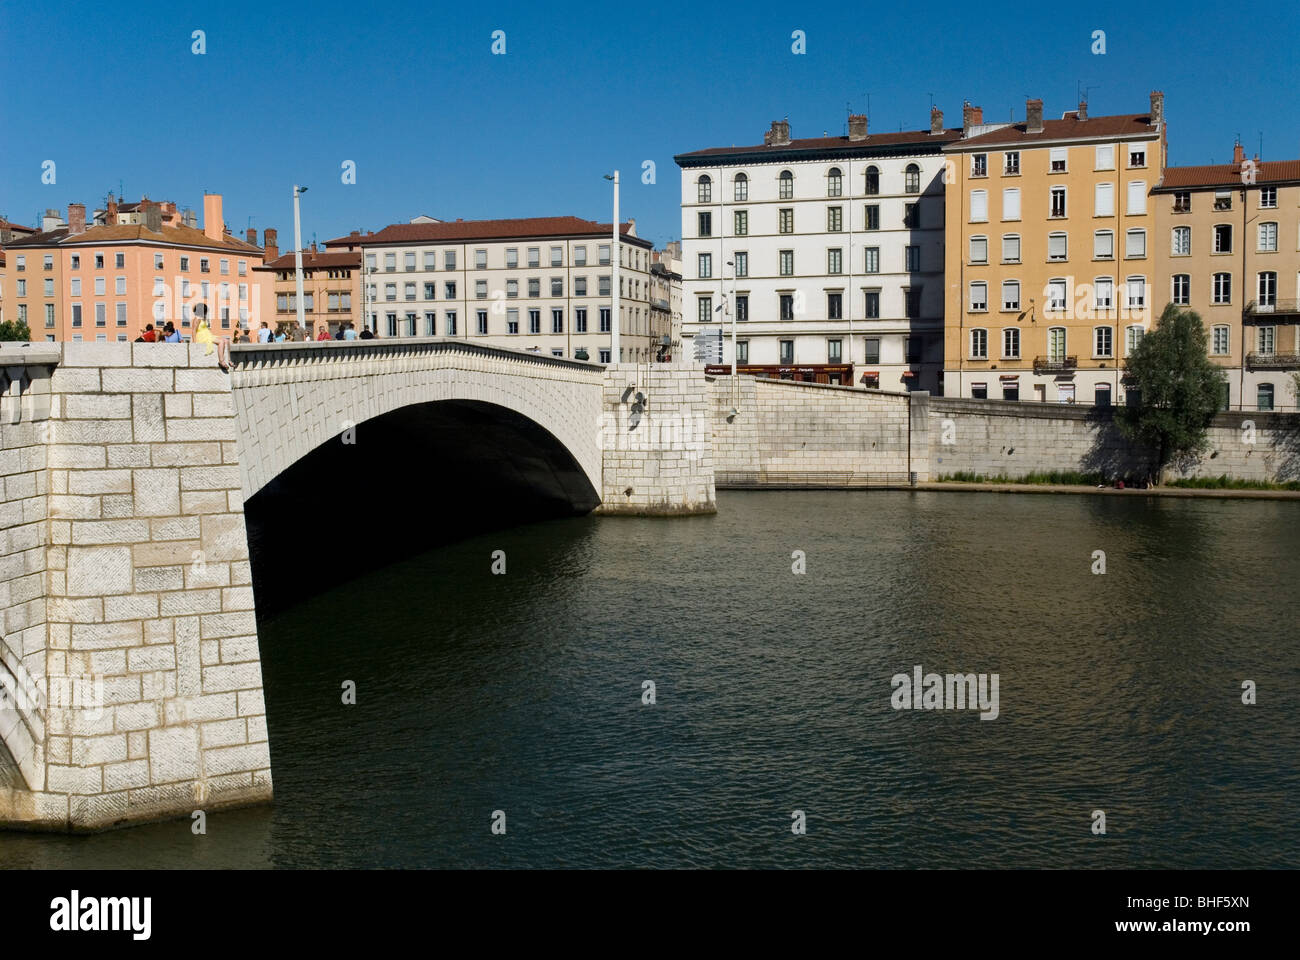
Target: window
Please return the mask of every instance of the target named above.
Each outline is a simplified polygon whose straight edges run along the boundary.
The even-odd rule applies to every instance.
[[[794,212],[792,208],[781,208],[778,212],[778,231],[782,234],[788,234],[793,233],[793,228]]]
[[[1049,234],[1048,239],[1048,259],[1054,261],[1063,261],[1067,259],[1067,235],[1062,232]]]
[[[598,277],[598,296],[605,297],[611,296],[611,278],[607,275]]]
[[[832,292],[827,294],[827,318],[833,320],[843,319],[842,310],[843,295],[838,292]]]
[[[475,295],[477,299],[486,299],[488,295],[487,280],[477,280],[475,283]]]
[[[880,362],[880,338],[869,337],[865,339],[865,363],[870,364],[876,364]]]
[[[1006,328],[1003,330],[1002,357],[1005,359],[1018,359],[1020,356],[1020,330],[1017,328]]]
[[[1049,216],[1053,218],[1062,218],[1066,217],[1066,188],[1062,186],[1051,187],[1050,194],[1050,211]]]
[[[794,340],[779,340],[779,354],[780,358],[779,362],[784,365],[791,365],[794,361]]]
[[[552,334],[562,334],[564,331],[563,316],[563,310],[558,308],[552,308]]]
[[[602,348],[598,349],[599,363],[606,364],[610,363],[611,353],[611,349],[607,348]]]
[[[988,175],[987,166],[987,154],[973,154],[971,158],[972,162],[971,167],[971,177],[985,177]]]
[[[82,327],[82,305],[78,303],[72,305],[71,325],[74,327]]]
[[[914,336],[904,337],[904,355],[907,363],[920,362],[922,354],[923,341],[921,337]]]
[[[970,263],[975,264],[983,264],[987,263],[988,255],[988,241],[986,236],[975,236],[970,239],[969,251]]]
[[[697,214],[698,232],[698,237],[710,237],[712,234],[711,224],[712,222],[711,218],[712,216],[711,212],[702,211]]]
[[[579,245],[573,249],[573,262],[575,266],[585,266],[587,263],[587,249],[585,245]],[[517,255],[516,260],[517,263]]]
[[[1191,211],[1191,195],[1190,191],[1176,191],[1173,196],[1173,213],[1186,213]]]
[[[1259,207],[1262,209],[1271,209],[1277,207],[1277,187],[1262,187],[1259,191]]]
[[[1270,383],[1260,383],[1257,387],[1257,406],[1259,411],[1270,411],[1274,409],[1274,386]]]
[[[507,308],[507,334],[514,335],[519,334],[519,312],[518,308]]]
[[[376,270],[376,254],[365,254],[365,268],[368,273]],[[155,264],[156,268],[161,269],[161,255],[157,255]]]
[[[904,208],[903,227],[910,229],[919,229],[919,203],[905,203]]]
[[[988,310],[987,297],[987,283],[983,281],[979,281],[970,283],[970,308],[971,312],[984,312]]]
[[[1020,286],[1019,281],[1011,280],[1006,280],[1002,282],[1002,309],[1005,311],[1015,311],[1020,309]]]
[[[1109,230],[1101,230],[1094,233],[1094,259],[1099,260],[1106,260],[1113,259],[1114,255],[1114,241],[1113,232]]]
[[[436,312],[427,312],[424,314],[425,320],[425,335],[429,337],[436,336]]]
[[[437,269],[437,265],[436,252],[432,251],[425,251],[423,254],[423,269],[427,271],[432,271]]]
[[[1129,310],[1145,308],[1145,295],[1146,283],[1145,278],[1139,277],[1130,277],[1127,281],[1127,289],[1128,293],[1127,300]]]
[[[790,294],[781,294],[779,297],[779,316],[782,321],[794,320],[793,296]]]
[[[833,166],[828,173],[827,184],[827,195],[830,197],[838,197],[842,195],[842,175],[839,168]]]
[[[827,232],[842,232],[842,207],[835,206],[827,208]]]
[[[1004,175],[1019,175],[1020,171],[1020,155],[1018,151],[1004,153]]]
[[[870,274],[879,273],[880,267],[879,247],[865,247],[865,254],[864,272]]]
[[[1146,258],[1146,229],[1131,229],[1126,232],[1126,258]]]
[[[1232,226],[1228,224],[1219,224],[1214,226],[1214,234],[1213,253],[1230,253],[1232,250]]]
[[[1006,263],[1019,263],[1021,258],[1020,245],[1020,235],[1004,235],[1002,239],[1002,260]]]
[[[424,299],[429,300],[435,299],[436,289],[436,284],[431,282],[423,284]]]
[[[986,222],[988,218],[987,190],[972,190],[970,196],[970,222]]]
[[[1215,197],[1213,207],[1214,211],[1224,211],[1231,210],[1232,206],[1232,191],[1228,189],[1220,189],[1215,191]]]
[[[697,298],[697,322],[702,323],[707,323],[711,320],[712,310],[712,298],[708,296],[702,296]],[[608,332],[604,329],[603,322],[603,318],[607,308],[601,308],[602,314],[602,328],[601,332]]]
[[[828,249],[828,274],[837,275],[842,273],[842,250],[838,248]]]
[[[506,296],[509,298],[517,298],[519,289],[518,280],[516,279],[508,279],[506,282]]]
[[[971,388],[971,397],[974,399],[987,399],[987,383],[972,383]]]
[[[25,263],[26,259],[25,255],[17,255],[15,259],[15,271],[20,272],[25,271]],[[102,267],[102,258],[97,255],[96,267]]]
[[[876,231],[880,229],[880,209],[878,204],[870,204],[865,206],[865,229],[868,231]]]
[[[879,169],[873,165],[867,167],[865,173],[865,193],[868,195],[879,195]]]
[[[1212,336],[1211,351],[1213,355],[1224,356],[1230,354],[1230,329],[1229,325],[1223,324],[1212,326]]]
[[[747,211],[734,211],[734,233],[738,236],[743,236],[747,235],[748,219]]]
[[[554,267],[558,267],[563,265],[563,252],[561,246],[552,246],[550,249],[550,265]]]
[[[115,318],[117,326],[127,326],[127,304],[119,302],[115,304]],[[52,305],[47,305],[47,321],[53,321],[53,309]]]
[[[486,269],[488,264],[488,253],[486,249],[477,249],[475,252],[475,269]]]
[[[1114,144],[1101,144],[1096,146],[1096,155],[1095,170],[1107,170],[1114,169]]]
[[[1053,362],[1062,363],[1066,358],[1066,345],[1067,341],[1065,327],[1053,327],[1048,329],[1048,359]]]
[[[1272,326],[1262,326],[1257,329],[1256,341],[1258,353],[1268,356],[1274,355],[1275,351],[1275,336],[1276,328]]]
[[[794,252],[791,250],[783,250],[779,252],[779,272],[781,276],[794,276]]]
[[[920,167],[914,163],[910,163],[905,169],[904,174],[904,185],[905,193],[912,194],[916,194],[920,192]]]
[[[187,256],[179,256],[180,266],[179,268],[181,272],[188,272],[190,268],[190,258]],[[103,269],[103,258],[102,254],[96,254],[96,269]]]
[[[124,253],[119,252],[115,254],[115,268],[121,269],[125,267],[125,257]],[[209,272],[209,263],[208,258],[201,258],[201,272]],[[45,269],[51,269],[53,265],[51,255],[46,258]]]
[[[711,178],[707,175],[702,175],[697,182],[697,202],[702,203],[711,203]]]
[[[1191,278],[1189,274],[1177,274],[1172,277],[1171,302],[1177,305],[1181,305],[1185,306],[1190,304],[1190,286]]]
[[[920,247],[917,245],[909,245],[905,247],[905,269],[909,272],[919,272],[921,268],[920,261]]]
[[[550,281],[550,297],[559,297],[563,296],[563,278],[557,277],[553,277]]]
[[[1278,248],[1278,224],[1274,222],[1263,222],[1258,225],[1258,240],[1257,251],[1262,252],[1276,252]]]
[[[735,300],[736,308],[736,318],[738,322],[744,322],[749,320],[748,312],[749,296],[744,294],[736,296]]]
[[[413,301],[417,299],[417,286],[415,282],[404,283],[404,299],[407,301]]]
[[[71,278],[71,288],[70,292],[72,296],[76,297],[81,295],[81,278]]]
[[[95,323],[97,327],[104,327],[106,324],[106,306],[103,302],[95,304]],[[188,305],[185,309],[188,310]]]
[[[533,308],[528,310],[529,322],[529,332],[532,336],[540,334],[540,309]]]
[[[785,170],[780,173],[778,180],[779,186],[779,199],[793,199],[793,176],[790,170]]]
[[[444,269],[449,271],[456,270],[456,250],[446,250],[444,253]]]
[[[610,265],[610,244],[601,244],[598,249],[598,259],[599,265]]]
[[[1047,286],[1047,308],[1048,312],[1063,311],[1066,306],[1066,284],[1063,279],[1050,280]]]
[[[44,296],[49,297],[54,297],[54,282],[53,278],[44,278],[43,289]],[[120,276],[117,280],[117,295],[125,294],[125,278]]]
[[[748,200],[748,179],[745,173],[736,173],[734,180],[733,200],[736,202],[743,202]]]
[[[698,277],[701,279],[708,279],[712,277],[712,257],[711,253],[700,253],[698,256]]]
[[[1097,183],[1095,187],[1094,208],[1094,217],[1109,217],[1114,216],[1114,185],[1110,183]]]
[[[94,280],[94,293],[98,296],[103,296],[106,292],[106,282],[104,277],[96,277]],[[183,296],[188,296],[189,285],[188,281],[183,281]]]
[[[1094,358],[1110,358],[1113,354],[1113,328],[1109,326],[1094,327]]]
[[[1135,144],[1129,146],[1129,167],[1134,168],[1146,167],[1146,149],[1144,144]]]
[[[396,252],[389,252],[384,255],[385,272],[396,272]]]
[[[444,282],[444,299],[456,299],[457,295],[457,283],[454,281]]]
[[[921,295],[922,289],[919,287],[904,290],[904,309],[905,317],[909,319],[916,319],[920,318]]]
[[[977,328],[970,330],[970,359],[983,360],[988,358],[987,337],[987,333],[986,329]]]
[[[405,272],[414,272],[417,268],[417,261],[416,252],[404,252],[404,268]]]
[[[746,251],[738,251],[733,254],[734,274],[735,277],[748,277],[748,255]]]
[[[1231,274],[1224,272],[1214,274],[1213,281],[1213,303],[1218,304],[1226,304],[1231,303]]]
[[[1053,173],[1067,172],[1067,148],[1051,148],[1049,159],[1049,170]]]
[[[865,317],[868,319],[878,319],[880,316],[880,292],[877,290],[865,291]]]
[[[1126,214],[1131,215],[1141,215],[1146,213],[1146,198],[1147,194],[1145,181],[1130,181],[1127,185],[1127,195]]]
[[[1180,226],[1174,228],[1172,232],[1172,254],[1176,256],[1183,256],[1190,255],[1191,251],[1191,228],[1186,226]]]
[[[1277,272],[1266,271],[1257,274],[1258,306],[1276,306],[1277,300]]]

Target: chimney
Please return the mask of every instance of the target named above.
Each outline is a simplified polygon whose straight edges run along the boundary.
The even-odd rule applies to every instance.
[[[938,135],[944,133],[943,116],[943,111],[936,107],[932,107],[930,114],[930,131],[931,135]]]
[[[1043,118],[1043,101],[1039,99],[1028,99],[1026,103],[1026,133],[1040,133],[1044,131]]]
[[[1163,114],[1164,96],[1162,91],[1152,91],[1150,94],[1150,121],[1152,125],[1163,123],[1164,118]]]
[[[246,230],[246,241],[249,245],[256,246],[256,229],[251,227]]]
[[[866,115],[850,115],[848,119],[848,139],[851,141],[861,141],[866,139],[868,135],[868,119]]]
[[[1087,120],[1087,101],[1082,99],[1079,103],[1077,116],[1080,121]]]
[[[969,101],[965,101],[963,105],[963,136],[969,136],[971,127],[982,125],[983,121],[982,114],[982,108],[971,105]]]
[[[222,240],[224,229],[224,224],[222,218],[222,195],[214,194],[204,194],[203,231],[207,238],[214,241]]]
[[[110,193],[108,196],[105,221],[108,226],[118,225],[118,208],[114,195]]]
[[[277,237],[277,231],[273,228],[268,228],[264,230],[264,239],[263,246],[265,251],[264,258],[264,262],[269,262],[278,258],[279,256]]]
[[[84,204],[78,203],[69,203],[67,208],[69,235],[77,235],[85,232],[86,228],[86,209]]]
[[[193,229],[197,228],[197,220],[194,211],[190,208],[186,208],[183,212],[181,218],[183,225]]]
[[[317,245],[315,240],[313,240],[310,249],[313,254],[317,252]]]
[[[780,146],[789,145],[790,141],[790,133],[788,119],[784,120],[780,120],[772,121],[771,128],[764,136],[764,144],[768,146]]]
[[[159,204],[152,202],[147,202],[142,204],[143,208],[143,221],[146,228],[150,231],[156,233],[161,233],[162,225],[162,210]]]
[[[1244,148],[1240,141],[1236,141],[1234,144],[1233,153],[1233,164],[1238,167],[1245,161]]]

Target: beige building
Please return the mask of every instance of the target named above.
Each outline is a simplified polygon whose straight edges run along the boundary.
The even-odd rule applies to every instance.
[[[669,342],[659,352],[663,360],[677,360],[681,357],[682,299],[682,283],[680,249],[680,241],[670,241],[663,250],[653,251],[650,274],[651,294],[650,306],[653,329],[668,329]]]
[[[1158,308],[1170,302],[1197,312],[1206,326],[1210,358],[1229,373],[1225,406],[1235,410],[1296,410],[1298,405],[1292,374],[1300,369],[1300,161],[1263,161],[1247,159],[1239,142],[1231,164],[1168,168],[1152,195],[1157,231]]]
[[[381,337],[456,337],[564,357],[611,362],[612,312],[612,225],[565,217],[470,221],[438,221],[426,216],[364,235],[359,232],[327,242],[327,252],[360,252],[363,256],[362,300],[368,327]],[[637,236],[634,220],[620,225],[620,342],[623,361],[652,361],[669,330],[662,312],[651,312],[651,243]]]
[[[944,395],[1107,405],[1124,399],[1123,359],[1144,334],[1163,302],[1155,289],[1155,217],[1148,198],[1167,161],[1163,94],[1152,92],[1148,112],[1090,117],[1084,102],[1058,119],[1045,119],[1042,100],[1028,100],[1024,122],[985,123],[979,107],[965,106],[962,137],[944,148],[950,160],[946,186]]]

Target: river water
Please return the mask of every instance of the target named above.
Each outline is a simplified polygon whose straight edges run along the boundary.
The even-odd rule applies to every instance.
[[[283,609],[259,625],[277,801],[268,807],[210,814],[203,837],[182,820],[87,837],[0,834],[0,867],[1197,867],[1294,866],[1300,857],[1300,712],[1299,503],[1265,501],[861,491],[721,493],[718,516],[664,520],[588,517],[531,524],[437,548]],[[977,710],[894,710],[892,676],[924,672],[998,674],[998,718],[982,721]],[[492,551],[505,550],[506,574],[492,574]],[[1244,680],[1255,681],[1258,703],[1242,704]],[[341,703],[344,682],[356,683],[356,705]],[[504,812],[506,834],[492,833],[494,810]],[[792,833],[793,813],[802,810],[807,833]],[[1104,811],[1106,835],[1092,833],[1096,810]],[[793,552],[802,550],[806,573],[792,573]],[[655,704],[642,703],[645,680],[654,681]]]

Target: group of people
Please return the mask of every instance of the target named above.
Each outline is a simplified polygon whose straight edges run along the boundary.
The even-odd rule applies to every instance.
[[[314,339],[310,330],[299,330],[283,325],[274,334],[266,322],[262,322],[256,333],[256,343],[308,342],[312,341],[374,339],[374,333],[368,329],[364,329],[358,334],[350,322],[341,324],[337,332],[331,335],[328,325],[322,323]],[[218,337],[214,334],[206,317],[199,317],[193,336],[193,342],[209,345],[204,355],[209,355],[216,351],[218,363],[223,371],[230,372],[229,350],[232,340],[227,337]],[[172,321],[167,321],[159,330],[150,322],[146,326],[135,342],[184,342],[183,337]],[[253,333],[236,327],[233,343],[253,343]]]
[[[297,329],[291,325],[281,325],[277,331],[272,331],[266,322],[262,322],[256,332],[237,330],[235,336],[235,343],[273,343],[339,340],[371,339],[375,336],[370,330],[364,329],[358,334],[350,322],[341,324],[337,332],[331,335],[328,324],[321,324],[314,337],[310,329]]]

